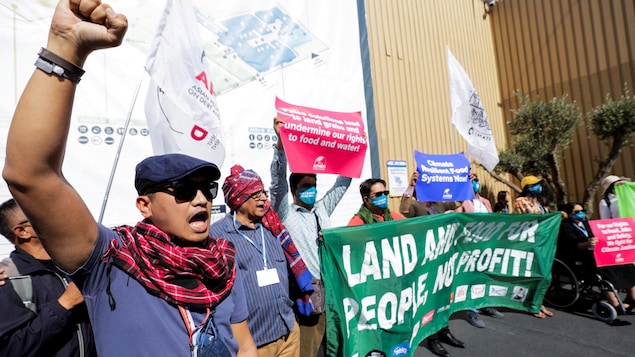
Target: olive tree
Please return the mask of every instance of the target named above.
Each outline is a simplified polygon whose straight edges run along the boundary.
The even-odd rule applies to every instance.
[[[623,149],[628,146],[632,145],[632,137],[635,130],[635,96],[629,96],[629,90],[625,85],[623,94],[620,99],[616,101],[607,95],[605,103],[593,109],[588,115],[590,118],[590,123],[589,130],[592,132],[609,147],[608,153],[602,158],[598,159],[598,168],[591,182],[589,182],[585,189],[583,200],[586,209],[592,212],[593,208],[593,199],[603,177],[611,173],[613,167]]]
[[[557,205],[563,204],[566,200],[567,195],[566,187],[562,179],[560,166],[562,153],[570,144],[574,133],[580,122],[581,116],[576,101],[568,102],[568,94],[563,94],[560,98],[555,97],[550,101],[546,102],[538,98],[534,101],[528,96],[516,92],[521,105],[519,109],[511,111],[514,115],[513,121],[508,122],[509,131],[513,138],[512,148],[502,151],[499,157],[500,161],[495,169],[495,173],[509,173],[520,180],[526,175],[532,175],[543,176],[553,191]],[[516,185],[509,185],[516,190],[520,190]]]

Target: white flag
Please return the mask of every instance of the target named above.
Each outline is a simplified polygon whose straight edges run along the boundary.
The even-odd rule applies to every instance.
[[[146,99],[145,110],[154,153],[158,154],[180,152],[214,163],[220,168],[225,158],[225,150],[221,140],[221,126],[219,109],[216,100],[203,45],[198,30],[196,17],[191,0],[168,0],[156,36],[150,50],[145,68],[152,78]]]
[[[460,133],[468,143],[467,153],[473,158],[484,166],[487,170],[492,171],[499,161],[498,155],[490,125],[481,101],[469,77],[462,67],[447,47],[449,83],[451,108],[452,116],[452,122]]]

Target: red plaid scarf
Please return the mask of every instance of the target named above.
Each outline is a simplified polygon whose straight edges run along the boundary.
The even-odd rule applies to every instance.
[[[174,244],[172,238],[144,219],[134,227],[122,226],[115,228],[123,241],[120,248],[117,240],[112,240],[106,256],[112,258],[112,263],[130,275],[146,288],[148,292],[163,299],[172,304],[198,308],[207,308],[215,306],[229,293],[234,283],[235,275],[235,247],[226,239],[207,239],[209,247],[181,247]],[[114,300],[110,304],[114,309]]]

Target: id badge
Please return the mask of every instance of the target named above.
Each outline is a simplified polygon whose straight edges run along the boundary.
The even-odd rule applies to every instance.
[[[260,270],[256,272],[257,274],[258,286],[261,287],[279,283],[279,277],[276,269],[271,268],[271,269]]]

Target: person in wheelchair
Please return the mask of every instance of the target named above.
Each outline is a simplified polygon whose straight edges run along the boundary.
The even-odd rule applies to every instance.
[[[612,283],[616,290],[626,290],[627,296],[623,303],[626,312],[632,314],[635,309],[635,265],[629,264],[614,266],[597,267],[593,252],[594,248],[598,241],[589,226],[583,206],[578,203],[572,202],[565,204],[562,208],[567,217],[561,223],[558,240],[557,257],[573,270],[577,277],[591,283],[597,280],[596,275]],[[607,301],[617,309],[620,303],[617,296],[612,291],[605,291],[604,294]]]

